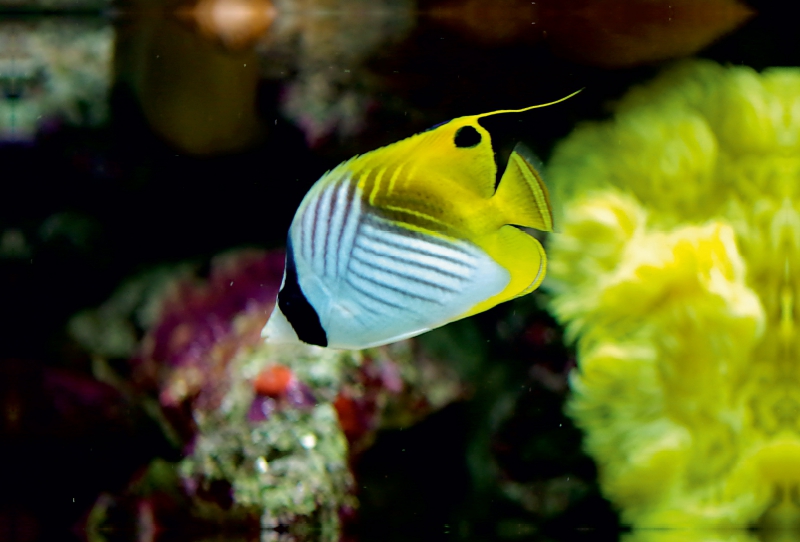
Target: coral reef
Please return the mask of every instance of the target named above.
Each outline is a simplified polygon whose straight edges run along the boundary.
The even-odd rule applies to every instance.
[[[219,40],[229,49],[247,48],[267,32],[276,16],[277,12],[271,0],[200,0],[191,7],[178,8],[176,15],[180,18],[196,24],[197,28],[205,37]]]
[[[280,84],[279,111],[302,131],[311,146],[318,146],[331,137],[347,138],[361,131],[375,92],[383,86],[366,63],[378,50],[402,39],[413,26],[413,10],[409,0],[277,0],[205,0],[182,6],[161,17],[139,17],[133,21],[137,31],[123,35],[118,48],[120,79],[126,82],[138,97],[147,120],[162,137],[180,149],[193,154],[214,154],[236,152],[258,144],[279,120],[272,115],[262,119],[258,104],[259,87],[267,82]],[[148,0],[138,0],[145,7]]]
[[[800,157],[800,70],[774,67],[760,74],[746,67],[722,67],[709,61],[691,61],[672,67],[654,81],[634,89],[619,102],[612,120],[582,125],[556,148],[548,171],[556,187],[554,198],[563,202],[562,234],[550,238],[551,265],[547,285],[552,294],[551,308],[577,346],[579,370],[573,376],[569,413],[585,432],[585,447],[598,463],[601,485],[605,495],[621,509],[623,521],[641,527],[787,527],[800,523],[796,497],[800,483],[800,391],[797,338],[800,240]]]
[[[681,541],[702,542],[779,542],[791,542],[797,539],[789,533],[782,533],[777,536],[766,536],[760,537],[754,533],[738,530],[710,529],[708,530],[642,530],[624,535],[619,539],[623,542],[677,542]]]
[[[55,123],[64,123],[82,126],[95,126],[105,121],[107,116],[107,97],[110,89],[112,52],[114,32],[111,26],[101,22],[70,20],[44,20],[32,21],[11,20],[0,23],[0,84],[3,88],[4,95],[0,102],[0,140],[27,141],[33,138],[37,131]]]
[[[148,522],[165,522],[159,503],[170,494],[183,513],[210,524],[237,523],[271,529],[312,529],[324,540],[338,540],[340,517],[350,517],[357,507],[354,479],[349,466],[355,454],[368,447],[379,427],[405,427],[465,394],[454,372],[424,353],[412,340],[361,352],[339,351],[312,347],[265,344],[259,335],[272,308],[283,273],[283,253],[245,250],[214,259],[207,279],[199,279],[189,266],[170,271],[154,271],[125,285],[102,307],[78,315],[71,321],[70,333],[98,357],[96,373],[144,405],[185,458],[176,466],[177,476],[155,464],[120,497],[103,496],[91,518],[91,529],[98,532],[116,508],[148,506]],[[104,359],[130,355],[130,376],[123,380]],[[132,339],[137,327],[145,331],[141,340]]]
[[[348,136],[357,132],[361,127],[371,101],[372,89],[380,86],[364,63],[378,50],[400,40],[411,30],[413,23],[413,4],[407,0],[305,0],[294,3],[285,0],[276,5],[279,15],[270,34],[258,44],[257,49],[269,71],[276,76],[290,70],[297,74],[285,87],[282,99],[282,111],[301,128],[312,147],[330,135]],[[290,58],[291,64],[285,66],[285,60]]]

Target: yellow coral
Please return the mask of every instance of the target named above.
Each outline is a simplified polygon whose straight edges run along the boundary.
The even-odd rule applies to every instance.
[[[800,525],[800,337],[797,333],[800,292],[800,68],[771,69],[760,74],[746,67],[722,67],[704,60],[676,65],[648,84],[633,90],[621,100],[611,121],[582,125],[556,148],[548,171],[563,204],[562,234],[552,236],[549,244],[551,308],[577,343],[579,370],[573,376],[568,412],[586,433],[585,447],[598,463],[602,490],[620,508],[624,521],[640,527],[755,526]]]

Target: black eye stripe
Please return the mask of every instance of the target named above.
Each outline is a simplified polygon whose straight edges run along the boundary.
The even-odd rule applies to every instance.
[[[291,240],[287,240],[286,256],[285,283],[278,296],[278,306],[297,334],[299,339],[306,343],[326,347],[328,343],[326,334],[320,323],[319,316],[314,308],[309,302],[299,286]]]
[[[465,126],[458,129],[454,138],[454,144],[459,148],[469,148],[474,147],[480,143],[482,139],[481,135],[473,126]]]

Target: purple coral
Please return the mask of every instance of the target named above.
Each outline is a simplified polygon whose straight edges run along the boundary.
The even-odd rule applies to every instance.
[[[194,406],[205,409],[215,409],[229,385],[227,371],[228,363],[242,347],[257,344],[260,340],[260,332],[268,317],[276,298],[283,274],[284,256],[282,252],[268,252],[248,250],[216,258],[212,263],[208,279],[202,282],[191,278],[184,278],[174,283],[162,302],[159,319],[145,337],[138,355],[133,359],[137,379],[159,389],[159,400],[164,407],[178,407],[188,399],[192,399]]]

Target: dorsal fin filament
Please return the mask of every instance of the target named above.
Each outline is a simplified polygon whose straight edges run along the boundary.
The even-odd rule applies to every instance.
[[[519,113],[531,110],[533,109],[546,107],[560,103],[567,100],[581,92],[584,89],[582,88],[566,96],[554,101],[542,104],[539,104],[519,109],[496,110],[496,111],[475,115],[473,116],[477,119],[493,115],[507,113]]]

